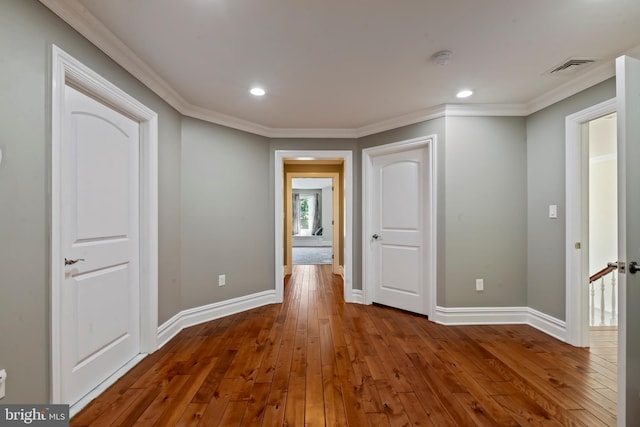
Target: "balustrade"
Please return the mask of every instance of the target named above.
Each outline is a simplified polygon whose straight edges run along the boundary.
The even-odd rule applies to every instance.
[[[617,305],[617,263],[609,263],[607,267],[592,275],[589,280],[590,292],[590,326],[617,326],[617,314],[618,310]],[[596,295],[599,282],[599,299]]]

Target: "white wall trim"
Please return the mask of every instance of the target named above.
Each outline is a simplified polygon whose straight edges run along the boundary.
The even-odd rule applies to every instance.
[[[354,303],[363,304],[365,303],[364,298],[364,294],[362,290],[358,289],[353,289],[351,294],[352,294],[351,302]]]
[[[584,347],[589,346],[588,324],[589,320],[588,307],[588,286],[589,244],[588,221],[588,168],[589,164],[588,149],[588,141],[584,136],[583,128],[588,122],[616,111],[616,100],[614,98],[567,116],[565,120],[565,171],[566,241],[565,245],[566,281],[566,316],[567,342],[575,346]],[[581,248],[575,248],[578,242]]]
[[[460,325],[481,325],[504,324],[526,324],[537,329],[562,341],[566,341],[566,327],[565,322],[557,319],[528,307],[477,307],[449,308],[437,306],[435,310],[435,316],[431,319],[436,323],[449,326]]]
[[[271,138],[357,138],[449,115],[480,116],[527,116],[603,81],[615,75],[614,60],[607,61],[588,70],[564,84],[524,104],[480,104],[440,105],[424,110],[366,125],[358,128],[332,129],[276,128],[262,125],[191,104],[142,60],[83,6],[80,0],[39,0],[48,8],[100,49],[183,115],[245,131]],[[626,52],[631,55],[640,49],[638,45]]]
[[[186,101],[183,101],[183,105],[179,108],[175,105],[171,105],[175,108],[183,115],[224,126],[243,131],[267,137],[273,137],[272,134],[273,128],[262,125],[238,118],[211,110],[191,104]]]
[[[139,354],[127,363],[116,372],[106,379],[99,385],[77,402],[69,407],[69,416],[73,417],[92,401],[105,391],[112,385],[144,359],[148,354]]]
[[[428,194],[425,202],[429,207],[430,224],[425,225],[425,234],[429,235],[431,240],[423,238],[424,245],[429,245],[428,252],[428,265],[425,269],[429,277],[424,277],[425,284],[427,291],[424,296],[429,301],[424,305],[425,313],[430,318],[435,310],[437,299],[437,210],[437,175],[437,164],[438,152],[437,135],[430,135],[369,148],[362,150],[362,278],[362,294],[364,304],[371,304],[373,300],[373,282],[370,278],[371,274],[367,270],[367,266],[374,265],[369,237],[375,231],[371,230],[373,206],[373,188],[371,180],[373,157],[423,147],[429,151],[429,181]]]
[[[320,128],[311,128],[307,129],[301,128],[269,128],[263,136],[271,138],[306,138],[355,139],[361,136],[357,129],[334,129],[328,128],[324,129]]]
[[[609,60],[597,65],[574,78],[562,85],[530,101],[527,105],[527,115],[532,114],[595,85],[615,76],[615,65],[614,60]],[[552,79],[560,77],[548,77]]]
[[[59,48],[55,44],[52,48],[51,139],[51,208],[50,223],[51,235],[50,260],[51,290],[50,294],[51,306],[51,403],[62,403],[62,387],[60,327],[61,323],[60,294],[64,255],[61,246],[62,239],[60,227],[62,215],[61,184],[61,151],[64,110],[64,86],[69,82],[82,89],[91,96],[100,99],[126,113],[140,124],[140,320],[140,352],[151,353],[157,349],[156,335],[158,312],[158,149],[157,114]]]
[[[383,132],[389,130],[422,122],[439,118],[446,116],[446,106],[444,105],[437,106],[397,117],[370,124],[359,128],[355,130],[357,137],[362,137]]]
[[[531,308],[528,308],[529,314],[527,324],[543,332],[556,338],[561,341],[566,342],[567,331],[566,326],[566,322]]]
[[[253,294],[239,297],[194,308],[183,310],[161,325],[157,330],[157,340],[159,344],[159,348],[163,346],[167,343],[181,331],[186,328],[223,317],[253,309],[266,305],[276,303],[276,294],[274,290],[269,290]]]
[[[436,323],[449,326],[460,325],[504,324],[522,324],[526,323],[528,311],[528,307],[460,307],[450,308],[437,306],[432,320]]]
[[[450,117],[480,117],[503,116],[524,116],[528,115],[528,108],[526,104],[445,104],[445,116]]]
[[[172,87],[157,74],[116,36],[84,7],[79,0],[69,0],[65,1],[55,0],[39,0],[43,4],[115,61],[168,103],[179,111],[182,111],[187,103]]]
[[[282,302],[284,295],[284,214],[283,209],[285,197],[284,192],[284,160],[305,160],[342,159],[344,163],[344,187],[343,195],[345,202],[345,208],[343,221],[345,226],[343,270],[344,296],[345,302],[352,302],[353,239],[353,153],[349,150],[339,150],[335,151],[327,150],[275,150],[274,180],[275,208],[275,280],[276,302]]]

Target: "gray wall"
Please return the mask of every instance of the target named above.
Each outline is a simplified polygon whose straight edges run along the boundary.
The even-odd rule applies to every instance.
[[[527,300],[528,306],[559,319],[565,320],[566,291],[565,280],[565,234],[566,230],[565,203],[565,117],[615,97],[615,79],[612,78],[527,117],[527,203],[528,215]],[[548,208],[550,204],[558,204],[558,219],[548,219]]]
[[[361,149],[423,136],[437,135],[438,207],[438,242],[437,305],[448,307],[481,306],[526,306],[526,162],[525,119],[516,117],[505,118],[487,117],[449,117],[428,121],[363,138],[359,140]],[[485,291],[480,293],[475,291],[475,278],[485,279]],[[357,184],[361,187],[361,176]]]
[[[526,158],[525,119],[521,117],[450,117],[446,119],[445,221],[445,294],[437,299],[446,307],[485,307],[526,306]],[[484,292],[475,292],[475,281],[478,277],[484,279]]]
[[[373,147],[407,140],[420,137],[436,135],[437,156],[436,163],[438,177],[437,200],[437,240],[437,292],[438,306],[444,303],[443,297],[445,293],[445,233],[444,224],[445,212],[444,208],[445,180],[445,154],[446,138],[444,117],[423,122],[360,138],[358,142],[360,150]],[[359,267],[362,262],[361,243],[358,239],[358,252],[354,257]],[[361,199],[358,199],[356,212],[357,218],[362,218]],[[355,179],[357,189],[362,189],[362,177],[360,172]],[[361,165],[361,153],[358,152],[358,164]]]
[[[186,309],[255,293],[274,288],[274,237],[274,202],[269,163],[269,139],[191,118],[184,118],[182,134],[182,264],[182,308]],[[221,273],[226,275],[226,286],[218,287],[218,277]]]
[[[158,113],[159,117],[159,165],[161,172],[159,186],[160,255],[159,320],[164,321],[179,310],[180,238],[180,115],[35,0],[0,0],[0,143],[4,158],[0,167],[0,360],[0,367],[8,369],[7,396],[1,403],[49,401],[49,283],[49,244],[50,110],[50,68],[51,44],[54,43]]]
[[[432,134],[438,136],[438,304],[444,306],[528,306],[564,320],[564,234],[564,116],[615,96],[615,83],[612,79],[526,118],[441,118],[358,139],[269,139],[182,116],[35,0],[0,0],[0,147],[5,155],[0,170],[0,368],[8,369],[7,396],[1,403],[49,401],[49,296],[50,57],[53,42],[159,114],[159,277],[159,321],[160,325],[181,310],[274,288],[274,150],[350,150],[353,154],[353,286],[361,289],[361,149]],[[558,204],[559,220],[546,219],[547,204]],[[474,278],[485,278],[485,292],[474,292]],[[217,287],[217,274],[227,274],[227,287]]]

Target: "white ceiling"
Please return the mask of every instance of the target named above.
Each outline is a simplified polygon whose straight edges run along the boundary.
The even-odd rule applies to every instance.
[[[327,187],[331,187],[333,180],[330,178],[292,178],[292,189],[321,189]]]
[[[314,0],[40,0],[184,114],[271,136],[296,135],[296,129],[319,130],[319,135],[360,135],[424,119],[444,104],[495,104],[486,111],[517,115],[529,113],[613,75],[613,59],[623,53],[640,53],[640,0]],[[544,73],[573,56],[597,59],[597,63],[570,77],[551,76]],[[429,56],[443,48],[454,52],[448,66],[432,64]],[[473,88],[475,95],[462,103],[454,97],[460,88]],[[258,99],[247,92],[254,85],[265,87],[267,95]]]

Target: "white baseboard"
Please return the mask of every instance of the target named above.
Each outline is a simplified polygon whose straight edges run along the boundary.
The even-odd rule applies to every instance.
[[[533,327],[554,337],[561,341],[566,342],[567,340],[567,333],[566,322],[555,318],[551,316],[528,307],[530,318],[528,324]]]
[[[350,301],[345,301],[348,302],[353,303],[364,304],[364,294],[362,290],[356,289],[352,289],[351,292],[351,296]]]
[[[527,324],[566,343],[566,323],[553,317],[528,307],[459,307],[451,308],[438,306],[435,311],[435,315],[430,319],[437,324],[448,325]],[[158,348],[162,347],[183,329],[198,324],[262,306],[275,303],[275,291],[271,290],[211,304],[182,311],[174,316],[158,328]],[[362,290],[354,289],[351,292],[350,303],[364,304],[364,294]]]
[[[119,379],[122,377],[146,357],[148,355],[141,353],[128,362],[87,394],[69,408],[69,416],[73,417],[96,398],[105,391]]]
[[[270,304],[276,303],[276,294],[274,289],[262,292],[202,306],[181,311],[163,324],[158,329],[158,348],[161,348],[183,329],[192,326],[205,322]]]
[[[460,307],[450,308],[437,306],[435,311],[434,322],[445,325],[464,325],[487,324],[518,324],[527,323],[528,307]]]
[[[337,275],[338,273],[342,278],[344,281],[344,266],[340,265],[339,264],[337,269],[338,271]]]
[[[437,306],[435,311],[435,315],[432,320],[437,323],[445,325],[483,325],[496,324],[527,324],[561,341],[566,342],[566,323],[560,320],[528,307],[476,307],[450,308]]]

